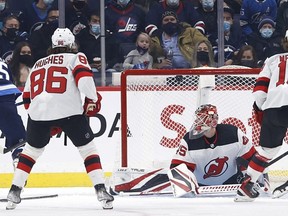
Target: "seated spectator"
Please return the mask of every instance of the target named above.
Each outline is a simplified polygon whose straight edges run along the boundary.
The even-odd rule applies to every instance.
[[[31,68],[33,66],[34,60],[32,55],[32,51],[29,43],[25,41],[21,42],[19,42],[14,49],[12,58],[8,65],[12,73],[13,79],[15,83],[14,84],[18,87],[24,87]]]
[[[13,51],[18,42],[23,41],[27,41],[28,39],[28,33],[19,31],[20,27],[20,23],[17,17],[13,15],[8,15],[3,21],[2,35],[0,37],[0,57],[7,63],[9,63],[10,59],[11,59]]]
[[[276,25],[276,29],[284,38],[287,28],[288,30],[288,1],[283,1],[280,5],[277,10]]]
[[[29,41],[31,45],[35,61],[39,60],[39,59],[44,57],[47,56],[47,51],[49,47],[50,45],[51,47],[51,37],[54,32],[58,26],[59,12],[60,11],[56,8],[53,7],[49,9],[47,17],[45,21],[45,22],[41,28],[32,32],[30,36]]]
[[[145,33],[140,33],[138,37],[137,38],[136,45],[136,49],[129,52],[123,64],[123,68],[126,69],[150,69],[152,68],[153,60],[152,56],[149,53],[149,47],[151,43],[151,39],[149,35]]]
[[[224,65],[228,65],[232,63],[232,59],[241,46],[245,44],[245,38],[242,34],[242,32],[239,24],[233,22],[234,12],[231,8],[227,7],[224,7],[223,19],[224,21],[223,25],[224,35]],[[216,40],[211,42],[213,47],[215,57],[215,61],[218,62],[218,36]]]
[[[7,0],[0,0],[0,29],[2,29],[3,25],[3,21],[6,16],[8,16],[9,13],[8,10]]]
[[[216,0],[199,0],[200,5],[199,6],[196,10],[198,13],[200,17],[200,21],[201,19],[205,24],[205,34],[211,43],[213,44],[213,41],[217,40],[218,36],[218,30],[217,25],[218,27],[217,18],[217,4]]]
[[[195,47],[191,64],[192,66],[192,68],[203,67],[215,67],[214,56],[213,50],[211,44],[208,40],[204,40],[199,42],[195,45]]]
[[[235,65],[246,66],[246,67],[255,68],[259,67],[258,64],[258,60],[255,49],[252,46],[248,45],[243,45],[240,49],[235,57],[234,56],[233,63],[231,64]]]
[[[260,22],[263,17],[270,16],[274,22],[275,18],[276,20],[277,9],[277,5],[275,0],[267,0],[263,1],[255,0],[243,0],[240,13],[240,25],[242,29],[243,34],[249,39],[249,37],[254,37],[256,33],[257,34],[258,30],[258,26]]]
[[[144,32],[145,18],[145,12],[131,0],[113,0],[110,4],[105,10],[105,21],[106,29],[113,34],[113,39],[116,44],[125,43],[131,43],[135,44],[137,37],[140,32]]]
[[[89,7],[87,1],[88,0],[72,0],[66,4],[65,13],[65,19],[66,27],[70,29],[74,35],[76,35],[83,29],[87,27],[89,27],[88,21],[89,11]]]
[[[160,31],[158,31],[156,35],[151,38],[152,42],[150,52],[153,58],[153,68],[191,68],[192,55],[195,45],[200,41],[204,41],[208,40],[202,33],[188,24],[184,23],[179,23],[177,16],[173,11],[165,11],[162,16],[162,25]],[[167,55],[169,50],[169,54],[171,55]]]
[[[248,44],[252,46],[255,50],[258,57],[259,63],[260,65],[263,64],[266,59],[266,58],[270,57],[275,54],[284,52],[283,48],[281,44],[283,38],[280,33],[278,33],[275,29],[276,24],[271,17],[265,17],[265,18],[261,20],[258,26],[258,32],[255,36],[255,37],[251,38],[248,40]]]
[[[31,2],[21,5],[21,11],[23,12],[22,16],[21,16],[23,20],[23,24],[21,28],[22,29],[30,34],[36,29],[40,27],[46,20],[48,13],[49,9],[51,8],[54,1],[55,0],[34,0],[31,4]]]
[[[89,63],[91,67],[95,70],[100,71],[101,67],[101,62],[97,61],[97,63],[95,63],[94,59],[96,58],[100,58],[101,60],[101,39],[100,35],[101,31],[100,19],[100,15],[98,11],[92,11],[88,17],[88,28],[86,28],[79,32],[80,33],[76,35],[76,40],[78,41],[79,45],[79,51],[84,53],[87,57]],[[105,39],[106,50],[105,56],[106,54],[106,59],[107,69],[113,67],[114,65],[114,60],[115,48],[111,47],[113,46],[113,44],[109,42],[111,37],[108,32]]]
[[[21,17],[22,11],[16,9],[18,8],[14,6],[15,3],[17,4],[16,0],[14,4],[14,1],[10,0],[0,0],[0,29],[4,28],[3,27],[3,22],[4,18],[8,16],[9,15],[13,15],[19,18],[20,23],[21,23],[21,19],[18,17]],[[22,30],[21,28],[20,30]]]
[[[199,30],[204,34],[205,32],[205,27],[204,23],[200,19],[198,12],[194,9],[192,2],[185,0],[165,0],[163,1],[152,5],[146,15],[146,32],[151,36],[154,30],[155,30],[161,27],[162,18],[162,14],[166,11],[172,11],[177,15],[179,22],[186,22]]]

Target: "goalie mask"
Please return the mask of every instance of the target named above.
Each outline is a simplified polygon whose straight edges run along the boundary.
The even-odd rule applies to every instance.
[[[194,139],[199,137],[203,135],[204,132],[211,129],[216,127],[218,123],[218,114],[216,106],[209,104],[204,104],[206,105],[201,105],[195,112],[195,118],[194,122],[190,131],[190,138]]]

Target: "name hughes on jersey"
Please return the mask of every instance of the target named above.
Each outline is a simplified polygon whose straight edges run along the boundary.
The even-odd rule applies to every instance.
[[[42,67],[47,64],[62,64],[63,62],[63,60],[64,56],[62,55],[54,55],[47,57],[43,59],[38,60],[35,64],[34,67],[35,68]]]

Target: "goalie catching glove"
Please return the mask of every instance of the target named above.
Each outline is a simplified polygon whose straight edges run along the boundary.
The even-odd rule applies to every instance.
[[[260,124],[262,124],[263,116],[263,111],[259,109],[256,103],[257,102],[254,102],[253,107],[254,112],[255,116],[255,120]]]
[[[85,98],[83,109],[84,109],[84,114],[89,117],[95,116],[100,110],[101,108],[101,103],[102,97],[97,91],[97,94],[98,100],[95,102],[92,100],[86,97]]]

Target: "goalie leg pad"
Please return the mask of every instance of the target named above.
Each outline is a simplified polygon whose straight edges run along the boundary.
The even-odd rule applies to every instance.
[[[199,194],[198,189],[199,187],[195,175],[189,170],[185,164],[180,164],[180,165],[168,171],[168,175],[172,188],[174,197],[180,197],[185,196],[188,194]]]

